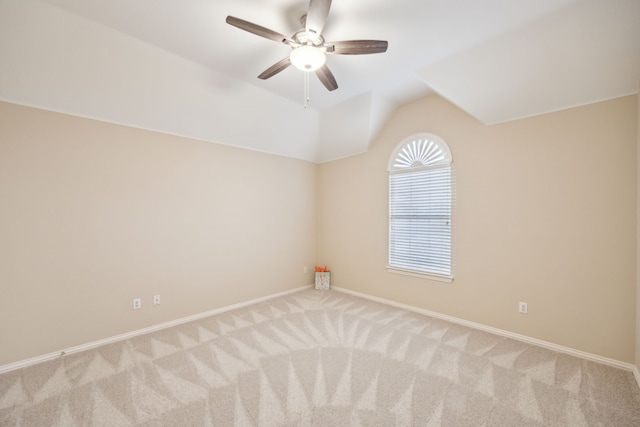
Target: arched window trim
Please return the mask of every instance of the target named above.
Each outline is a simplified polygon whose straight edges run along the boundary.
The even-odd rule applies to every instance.
[[[453,179],[451,170],[452,158],[451,152],[445,141],[437,135],[429,133],[417,133],[406,138],[398,144],[389,159],[388,165],[390,198],[389,199],[389,264],[386,268],[388,272],[443,281],[449,283],[453,281],[451,244],[453,239],[451,226],[453,199]],[[414,237],[402,237],[415,235],[413,231],[401,231],[395,232],[392,204],[392,180],[395,181],[394,176],[402,174],[408,175],[430,171],[438,169],[449,169],[442,173],[449,174],[449,220],[445,222],[448,227],[448,253],[443,254],[448,258],[448,272],[440,266],[426,261],[417,267],[410,261],[406,263],[401,260],[414,258],[413,250],[408,254],[399,254],[394,249],[392,257],[392,247],[399,247],[405,245],[413,245]],[[419,252],[418,257],[437,259],[444,253],[427,249],[426,252]],[[431,235],[440,240],[442,230],[436,228]],[[443,241],[437,240],[436,246],[440,245]],[[420,204],[425,202],[416,201]],[[441,175],[441,171],[436,174]],[[406,200],[402,203],[406,205]],[[397,238],[405,239],[401,241]]]
[[[406,138],[397,146],[390,157],[387,170],[391,173],[406,172],[423,169],[431,169],[437,167],[445,167],[451,165],[452,161],[452,155],[448,146],[444,140],[438,136],[430,133],[417,133]],[[408,161],[419,162],[421,164],[413,164],[404,166],[400,166],[401,163],[407,163]]]

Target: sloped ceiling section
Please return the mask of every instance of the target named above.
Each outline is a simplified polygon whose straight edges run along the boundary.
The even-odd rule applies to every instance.
[[[389,40],[389,51],[375,55],[328,55],[327,62],[338,82],[339,89],[328,93],[313,75],[310,82],[311,104],[303,108],[303,73],[292,67],[263,82],[256,75],[289,54],[289,48],[225,24],[225,16],[234,15],[290,36],[300,27],[299,21],[310,0],[0,0],[0,100],[316,162],[324,162],[364,152],[397,106],[436,91],[488,125],[635,93],[640,79],[640,1],[636,0],[362,0],[334,0],[323,35],[329,40],[372,39]]]
[[[157,131],[314,161],[316,156],[319,115],[317,110],[307,110],[287,99],[187,60],[122,33],[79,17],[52,6],[27,0],[21,0],[4,7],[0,16],[0,98],[7,101]]]
[[[368,151],[370,144],[395,109],[395,105],[386,98],[370,92],[351,99],[322,111],[320,118],[320,142],[317,158],[321,163]],[[347,116],[349,127],[342,124]]]
[[[638,93],[640,78],[640,0],[624,0],[606,1],[598,0],[575,3],[554,13],[500,35],[480,45],[443,59],[422,69],[418,73],[431,88],[486,124],[492,124]]]

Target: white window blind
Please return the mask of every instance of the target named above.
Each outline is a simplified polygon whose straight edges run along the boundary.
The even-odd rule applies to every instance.
[[[389,264],[393,267],[429,272],[448,276],[452,273],[450,268],[451,252],[451,173],[449,167],[419,171],[409,173],[390,175],[390,229]]]
[[[396,150],[390,161],[389,190],[389,268],[447,277],[451,277],[451,234],[452,194],[451,155],[445,143],[434,135],[423,134],[406,140]]]

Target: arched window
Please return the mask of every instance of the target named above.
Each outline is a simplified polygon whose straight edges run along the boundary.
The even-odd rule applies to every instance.
[[[446,143],[436,135],[424,133],[413,135],[401,142],[392,154],[388,164],[389,180],[389,262],[388,271],[392,272],[423,276],[451,282],[452,278],[451,264],[452,192],[451,153]]]

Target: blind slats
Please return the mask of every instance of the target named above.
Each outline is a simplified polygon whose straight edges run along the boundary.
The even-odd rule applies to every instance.
[[[389,229],[390,238],[389,245],[389,266],[398,268],[447,275],[451,275],[451,167],[421,170],[389,175],[389,212],[390,216]]]

